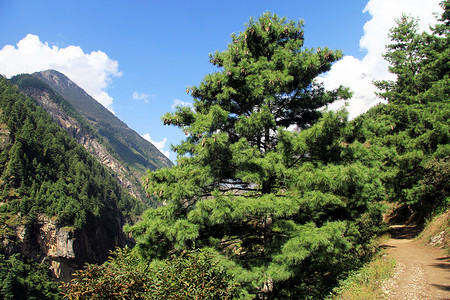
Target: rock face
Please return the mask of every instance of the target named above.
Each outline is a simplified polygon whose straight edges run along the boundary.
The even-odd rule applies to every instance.
[[[91,217],[83,228],[79,230],[74,230],[71,228],[63,227],[53,219],[49,218],[44,215],[40,215],[35,223],[31,224],[14,226],[15,236],[16,241],[5,246],[5,240],[2,244],[12,252],[20,252],[28,257],[37,259],[48,264],[53,276],[57,279],[65,282],[69,281],[75,270],[82,268],[84,263],[102,263],[107,259],[110,250],[127,245],[132,245],[133,241],[126,236],[121,230],[122,222],[120,216],[110,217],[106,220],[102,220],[98,218]]]
[[[58,258],[72,259],[76,257],[73,249],[74,237],[74,233],[70,230],[66,228],[62,228],[54,221],[42,215],[39,219],[38,225],[39,235],[37,239],[40,247],[47,256],[51,257]]]

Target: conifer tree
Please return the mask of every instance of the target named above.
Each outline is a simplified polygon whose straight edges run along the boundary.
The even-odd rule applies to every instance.
[[[434,27],[432,27],[432,33],[418,33],[418,20],[404,14],[400,19],[396,20],[397,26],[391,29],[389,36],[393,43],[386,46],[387,51],[384,57],[390,64],[389,71],[397,76],[396,80],[386,81],[378,81],[374,84],[382,91],[378,94],[392,103],[402,103],[406,104],[423,103],[442,101],[450,96],[450,67],[450,63],[449,59],[450,55],[450,25],[449,20],[450,2],[447,0],[440,3],[444,11],[438,21],[440,22]]]
[[[187,89],[195,99],[193,108],[181,107],[163,117],[164,123],[180,127],[187,135],[186,139],[173,149],[178,153],[178,165],[170,169],[163,169],[148,173],[145,183],[146,191],[158,198],[163,206],[144,212],[142,221],[127,229],[138,241],[138,249],[146,258],[163,258],[187,248],[213,247],[226,255],[236,270],[235,274],[247,291],[266,299],[291,295],[298,297],[324,296],[313,289],[338,273],[346,250],[352,250],[352,239],[363,238],[353,221],[368,210],[368,202],[379,195],[380,186],[375,172],[360,164],[340,166],[340,152],[345,150],[339,141],[346,124],[346,114],[342,112],[321,115],[318,109],[340,98],[347,98],[351,93],[343,87],[330,92],[314,82],[314,78],[330,69],[332,63],[341,58],[341,52],[327,49],[302,49],[304,40],[301,22],[288,21],[266,12],[257,20],[251,19],[243,32],[233,36],[227,50],[209,55],[212,63],[221,70],[206,76],[200,85]],[[302,128],[301,132],[293,132],[286,129],[295,126]]]
[[[450,139],[449,129],[450,107],[450,1],[446,0],[441,3],[443,11],[436,25],[430,28],[432,33],[419,33],[416,20],[411,17],[403,15],[397,22],[397,26],[391,29],[390,34],[392,42],[387,48],[385,57],[390,64],[389,71],[397,76],[396,80],[375,82],[380,90],[380,95],[389,101],[389,105],[377,107],[356,122],[363,124],[367,142],[371,144],[388,145],[383,165],[385,186],[390,191],[388,195],[390,200],[399,202],[406,206],[416,221],[421,222],[440,209],[444,210],[448,208],[448,195],[442,192],[442,183],[447,174],[444,170],[448,164],[450,151],[448,146]]]

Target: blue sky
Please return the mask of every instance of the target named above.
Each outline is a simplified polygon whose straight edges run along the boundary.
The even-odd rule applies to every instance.
[[[345,56],[326,77],[320,78],[329,89],[343,83],[355,91],[355,97],[350,102],[350,115],[354,117],[380,101],[374,95],[370,80],[389,78],[387,64],[380,58],[387,40],[387,29],[393,26],[393,19],[399,17],[403,11],[419,18],[424,29],[435,20],[432,12],[440,12],[439,0],[355,0],[337,1],[333,0],[227,1],[172,1],[116,0],[103,1],[67,0],[0,0],[0,73],[8,77],[20,73],[28,73],[53,68],[64,73],[111,110],[130,127],[153,142],[175,162],[176,156],[169,151],[169,145],[178,143],[185,135],[177,128],[163,125],[160,119],[165,112],[171,111],[174,104],[192,102],[191,97],[185,93],[186,87],[199,84],[204,76],[217,70],[209,63],[208,54],[217,50],[224,50],[229,42],[231,33],[242,31],[250,17],[257,17],[267,10],[294,21],[304,20],[305,47],[326,47],[343,50]]]

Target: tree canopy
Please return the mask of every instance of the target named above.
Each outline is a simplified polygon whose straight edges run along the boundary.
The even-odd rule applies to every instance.
[[[76,300],[85,299],[207,299],[236,299],[238,295],[238,287],[233,283],[231,275],[227,271],[218,255],[211,249],[185,252],[178,256],[172,256],[166,260],[151,262],[140,258],[128,248],[114,250],[108,261],[101,266],[89,264],[84,270],[77,271],[74,278],[71,282],[64,284],[64,298]]]
[[[380,220],[380,213],[369,204],[380,199],[383,189],[374,169],[359,162],[346,165],[340,155],[347,150],[340,143],[347,121],[346,112],[322,113],[319,109],[336,100],[349,97],[351,92],[342,87],[333,91],[327,91],[313,79],[331,68],[331,64],[341,58],[341,52],[326,48],[304,49],[302,23],[290,21],[267,12],[256,20],[251,19],[242,33],[232,35],[232,40],[227,49],[210,55],[211,63],[219,67],[219,71],[206,76],[199,86],[188,88],[195,101],[193,108],[179,107],[175,113],[168,113],[163,118],[165,123],[180,127],[188,137],[174,149],[178,154],[178,165],[170,169],[164,169],[149,173],[145,181],[146,191],[156,196],[163,205],[157,209],[145,211],[142,222],[126,229],[138,240],[138,248],[144,257],[163,258],[187,248],[213,247],[230,259],[236,276],[248,293],[263,297],[308,296],[321,297],[326,289],[313,287],[325,286],[346,268],[346,264],[360,250],[355,247],[357,242],[365,243],[374,233]],[[369,223],[362,222],[361,218],[372,219]],[[293,127],[301,130],[291,131]]]
[[[450,20],[449,11],[449,1],[444,1],[440,4],[445,11],[438,20],[438,24],[431,28],[431,33],[424,32],[418,34],[418,21],[410,16],[404,15],[399,19],[396,20],[397,26],[391,29],[389,36],[393,43],[386,46],[387,52],[384,56],[386,60],[390,63],[389,71],[397,76],[396,80],[374,82],[382,91],[378,94],[392,103],[404,103],[406,104],[448,101],[450,93],[450,35],[449,24]]]

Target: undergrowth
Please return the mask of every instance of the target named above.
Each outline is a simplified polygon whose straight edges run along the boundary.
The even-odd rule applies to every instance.
[[[370,262],[360,269],[351,274],[345,279],[340,282],[339,286],[334,289],[328,299],[343,299],[359,300],[380,299],[382,296],[382,286],[383,282],[392,276],[395,265],[396,264],[395,259],[389,257],[380,250],[373,258]],[[379,241],[379,246],[388,239],[388,236],[382,236]]]

